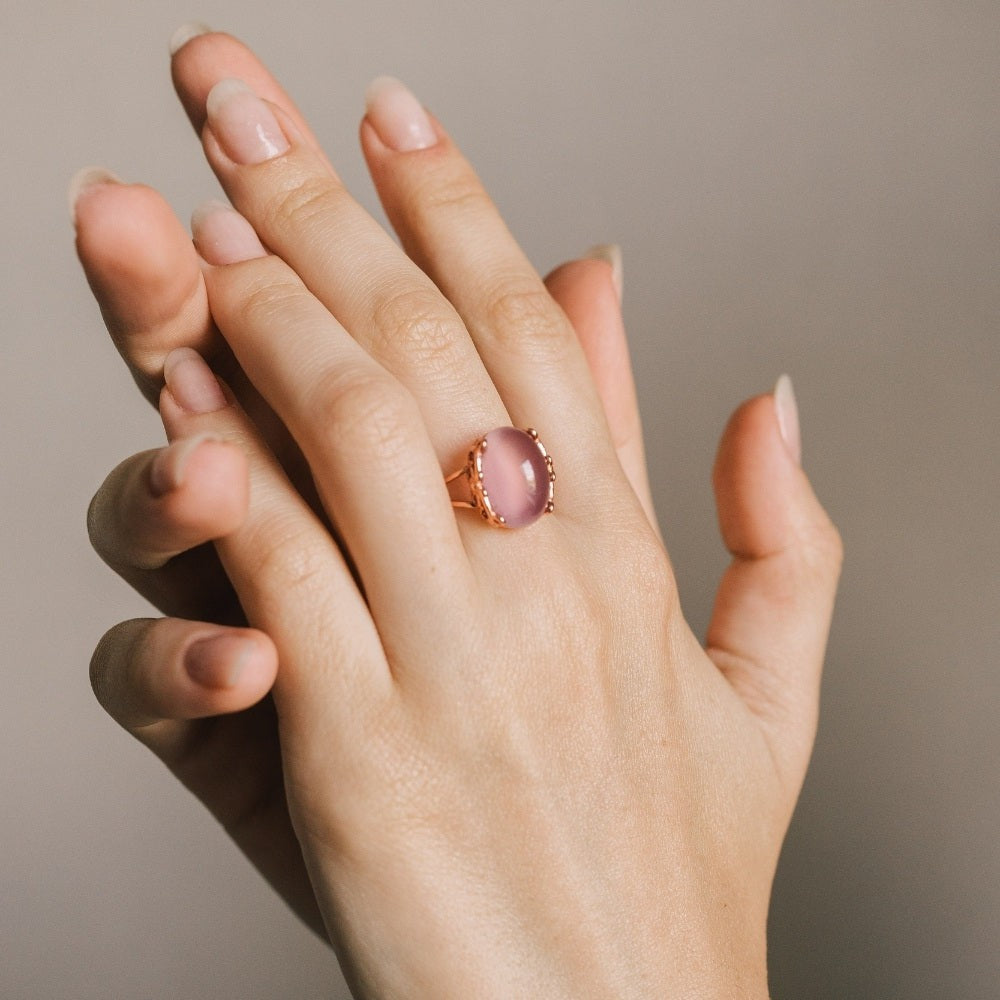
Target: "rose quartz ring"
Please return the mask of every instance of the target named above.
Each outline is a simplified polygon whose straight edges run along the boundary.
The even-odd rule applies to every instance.
[[[501,427],[493,430],[477,441],[469,453],[467,464],[446,478],[446,484],[465,476],[470,492],[470,499],[452,499],[453,506],[478,510],[483,518],[492,525],[513,528],[524,527],[533,523],[545,513],[552,512],[555,475],[552,462],[533,428],[525,431],[510,427]]]

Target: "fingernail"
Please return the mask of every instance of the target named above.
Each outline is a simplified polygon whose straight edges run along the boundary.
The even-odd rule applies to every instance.
[[[172,34],[169,44],[170,55],[174,56],[183,46],[196,37],[214,32],[212,28],[203,23],[192,21],[182,25]]]
[[[205,104],[208,124],[226,154],[236,163],[246,165],[262,163],[286,152],[291,147],[271,109],[242,80],[226,79],[217,83],[209,93]]]
[[[227,204],[219,201],[208,201],[197,208],[192,216],[191,224],[196,249],[206,262],[213,265],[226,265],[267,256],[267,252],[249,222]]]
[[[201,444],[207,441],[221,442],[223,438],[211,433],[201,433],[190,437],[177,440],[160,450],[155,456],[149,468],[149,484],[152,495],[158,498],[182,486],[184,472],[188,461]]]
[[[801,464],[801,437],[797,405],[791,380],[787,374],[782,374],[777,381],[773,393],[774,400],[781,438],[796,464]]]
[[[213,372],[197,352],[190,348],[183,347],[173,350],[167,357],[164,364],[164,376],[167,388],[173,398],[182,409],[194,414],[203,414],[217,411],[227,406],[228,402]]]
[[[428,148],[436,144],[437,136],[426,112],[414,94],[399,80],[389,76],[379,76],[369,85],[365,94],[366,112],[373,126],[384,144],[395,151],[402,152]]]
[[[107,169],[100,167],[87,167],[78,171],[71,179],[68,190],[68,198],[71,221],[76,225],[76,208],[80,198],[86,191],[103,184],[119,184],[123,183],[122,179]]]
[[[618,297],[619,305],[623,299],[623,263],[621,246],[617,244],[604,244],[591,247],[585,255],[585,259],[593,259],[605,261],[612,267],[612,281]]]
[[[185,652],[184,665],[189,677],[201,686],[218,689],[232,688],[237,683],[243,671],[253,654],[255,642],[243,636],[226,631],[215,635],[195,641]]]

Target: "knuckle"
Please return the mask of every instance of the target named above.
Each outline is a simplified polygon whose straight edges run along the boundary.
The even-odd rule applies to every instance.
[[[240,321],[246,326],[255,329],[267,329],[277,324],[288,311],[290,304],[303,295],[303,289],[301,285],[287,276],[276,276],[269,274],[244,289],[239,306]]]
[[[379,300],[373,309],[372,328],[375,332],[372,350],[377,357],[403,356],[410,363],[434,370],[450,369],[454,365],[456,345],[461,331],[459,321],[443,307],[443,300],[436,292],[421,287],[393,293]]]
[[[383,462],[401,456],[412,443],[414,427],[419,426],[419,416],[412,398],[394,379],[383,373],[366,373],[352,378],[335,377],[333,386],[322,386],[319,391],[319,403],[313,410],[319,417],[318,423],[324,446],[340,456],[371,454]]]
[[[313,592],[315,580],[329,570],[329,555],[326,550],[314,544],[308,533],[282,519],[274,517],[254,526],[247,551],[254,552],[252,571],[255,589],[262,595],[273,595],[277,601],[286,602],[298,595],[308,596]]]
[[[651,531],[638,535],[629,533],[615,539],[612,558],[614,567],[613,587],[618,591],[629,591],[637,597],[635,603],[641,620],[649,621],[651,617],[673,616],[679,609],[677,586],[666,550]]]
[[[486,300],[485,317],[491,336],[502,349],[523,353],[528,350],[536,359],[547,358],[555,361],[562,357],[566,349],[567,337],[566,325],[550,295],[541,283],[519,278],[501,282]]]
[[[289,229],[297,231],[312,228],[317,219],[328,217],[347,192],[339,182],[330,175],[312,175],[282,189],[263,208],[264,229],[268,231]]]
[[[492,203],[478,179],[469,170],[460,170],[448,177],[431,177],[428,182],[418,189],[414,200],[426,214],[438,212],[455,213],[463,215],[476,213],[485,208],[492,208]]]

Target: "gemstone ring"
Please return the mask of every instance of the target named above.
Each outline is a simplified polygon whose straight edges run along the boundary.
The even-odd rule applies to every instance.
[[[490,525],[511,528],[520,528],[532,524],[544,514],[552,512],[555,475],[552,462],[534,429],[521,430],[513,427],[499,427],[489,432],[477,441],[469,452],[467,464],[444,479],[447,485],[465,476],[471,496],[467,499],[452,499],[452,507],[476,509]]]

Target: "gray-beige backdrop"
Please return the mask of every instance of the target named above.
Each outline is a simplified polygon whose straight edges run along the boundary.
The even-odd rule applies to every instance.
[[[807,468],[845,538],[847,560],[828,658],[818,747],[778,874],[770,929],[773,997],[986,1000],[1000,995],[1000,725],[1000,531],[997,527],[1000,225],[998,80],[1000,9],[995,0],[766,0],[510,1],[344,0],[334,3],[207,0],[201,6],[119,0],[3,2],[0,73],[4,98],[2,305],[3,698],[0,702],[0,995],[11,1000],[332,997],[344,992],[332,956],[286,912],[203,810],[146,751],[106,719],[90,694],[86,665],[97,638],[115,621],[149,612],[88,550],[85,505],[107,471],[127,454],[161,443],[162,430],[119,363],[74,260],[64,190],[76,167],[97,162],[160,187],[181,215],[218,190],[170,90],[165,45],[173,28],[193,16],[241,35],[259,50],[300,101],[351,187],[375,210],[355,138],[364,86],[378,72],[402,76],[443,120],[476,163],[531,257],[543,270],[599,241],[624,246],[626,302],[657,502],[691,622],[703,630],[724,555],[716,534],[709,481],[714,446],[730,408],[789,370],[799,394]]]

